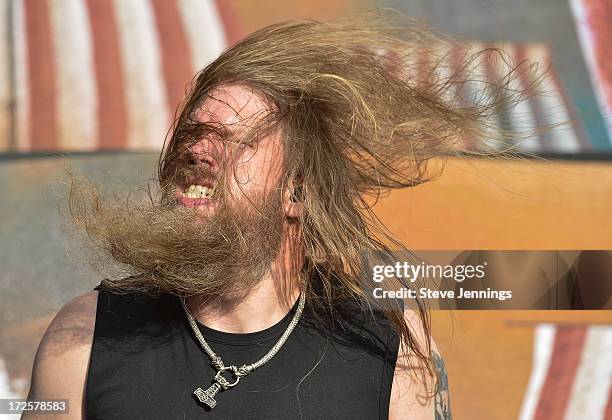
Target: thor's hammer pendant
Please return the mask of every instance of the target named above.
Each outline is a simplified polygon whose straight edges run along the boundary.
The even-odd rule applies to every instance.
[[[215,407],[217,403],[214,398],[216,394],[220,391],[221,387],[218,382],[214,382],[212,386],[211,386],[205,391],[201,388],[197,388],[194,392],[199,401],[207,406],[211,409]]]

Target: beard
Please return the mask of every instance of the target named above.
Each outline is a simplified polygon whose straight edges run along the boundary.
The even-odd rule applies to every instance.
[[[120,274],[106,278],[101,282],[105,288],[120,293],[168,293],[180,296],[207,295],[212,297],[241,295],[257,284],[270,270],[272,264],[281,249],[284,218],[278,189],[257,199],[237,199],[231,203],[220,196],[215,203],[215,212],[205,217],[194,208],[183,207],[171,198],[168,187],[162,187],[162,198],[157,204],[150,194],[147,201],[103,197],[94,185],[88,182],[72,180],[69,203],[72,225],[85,234],[86,243],[94,252],[92,261],[94,269],[111,266],[120,269]]]

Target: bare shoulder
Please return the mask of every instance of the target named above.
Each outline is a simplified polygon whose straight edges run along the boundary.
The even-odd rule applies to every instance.
[[[432,359],[439,381],[436,385],[436,378],[429,375],[424,370],[419,368],[422,364],[411,349],[400,346],[398,354],[391,393],[389,420],[409,418],[419,420],[450,420],[451,418],[447,376],[443,358],[433,338],[428,338],[424,330],[419,314],[411,309],[406,308],[404,312],[405,318],[414,335],[415,341],[426,354],[429,339]],[[435,395],[431,396],[435,391]]]
[[[81,418],[81,411],[84,390],[95,325],[98,291],[92,291],[75,298],[64,306],[56,315],[47,329],[39,345],[34,362],[30,389],[28,399],[69,399],[71,418]],[[24,415],[24,418],[37,418]]]

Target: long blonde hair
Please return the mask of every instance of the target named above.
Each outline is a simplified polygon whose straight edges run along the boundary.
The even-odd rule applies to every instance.
[[[216,87],[235,82],[248,84],[267,98],[275,110],[265,119],[266,129],[282,129],[284,141],[284,183],[298,186],[304,211],[301,221],[305,273],[318,272],[323,282],[323,295],[315,295],[310,287],[309,299],[331,306],[342,296],[368,300],[365,283],[371,279],[364,255],[374,255],[381,261],[394,261],[398,252],[409,252],[406,246],[391,235],[372,210],[373,202],[388,190],[415,186],[428,180],[434,175],[429,165],[431,158],[461,151],[478,153],[478,147],[461,148],[465,139],[478,146],[494,141],[504,142],[511,134],[496,129],[496,138],[492,138],[491,119],[523,98],[527,89],[519,91],[510,88],[518,66],[530,66],[524,62],[513,66],[501,51],[490,50],[462,54],[456,70],[441,76],[446,54],[463,46],[449,38],[426,29],[414,21],[394,12],[366,14],[328,22],[296,21],[276,24],[257,31],[227,50],[198,74],[194,81],[159,162],[158,174],[161,182],[171,175],[172,163],[186,142],[198,140],[190,134],[197,124],[195,113]],[[435,377],[429,341],[420,346],[396,301],[378,301],[402,340],[431,375]],[[478,72],[478,60],[490,60],[493,55],[508,64],[508,74],[491,81]],[[425,335],[431,335],[427,308],[417,300],[417,308]],[[474,80],[482,83],[482,94],[467,98],[466,89]]]

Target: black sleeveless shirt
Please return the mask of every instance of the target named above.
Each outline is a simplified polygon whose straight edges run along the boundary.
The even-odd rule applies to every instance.
[[[192,331],[177,296],[162,294],[154,297],[135,294],[117,295],[98,286],[99,291],[95,329],[86,385],[86,413],[88,419],[295,419],[387,419],[391,388],[399,344],[398,336],[379,310],[372,312],[353,301],[346,301],[334,306],[333,313],[316,312],[325,317],[326,323],[313,316],[318,309],[307,303],[299,323],[280,350],[270,361],[240,380],[237,386],[216,394],[217,406],[211,410],[202,405],[192,393],[199,387],[205,390],[210,387],[216,372]],[[273,326],[258,332],[241,334],[221,332],[198,323],[201,332],[214,351],[222,357],[226,365],[239,365],[256,362],[269,351],[288,326],[298,306],[297,301],[284,318]]]

